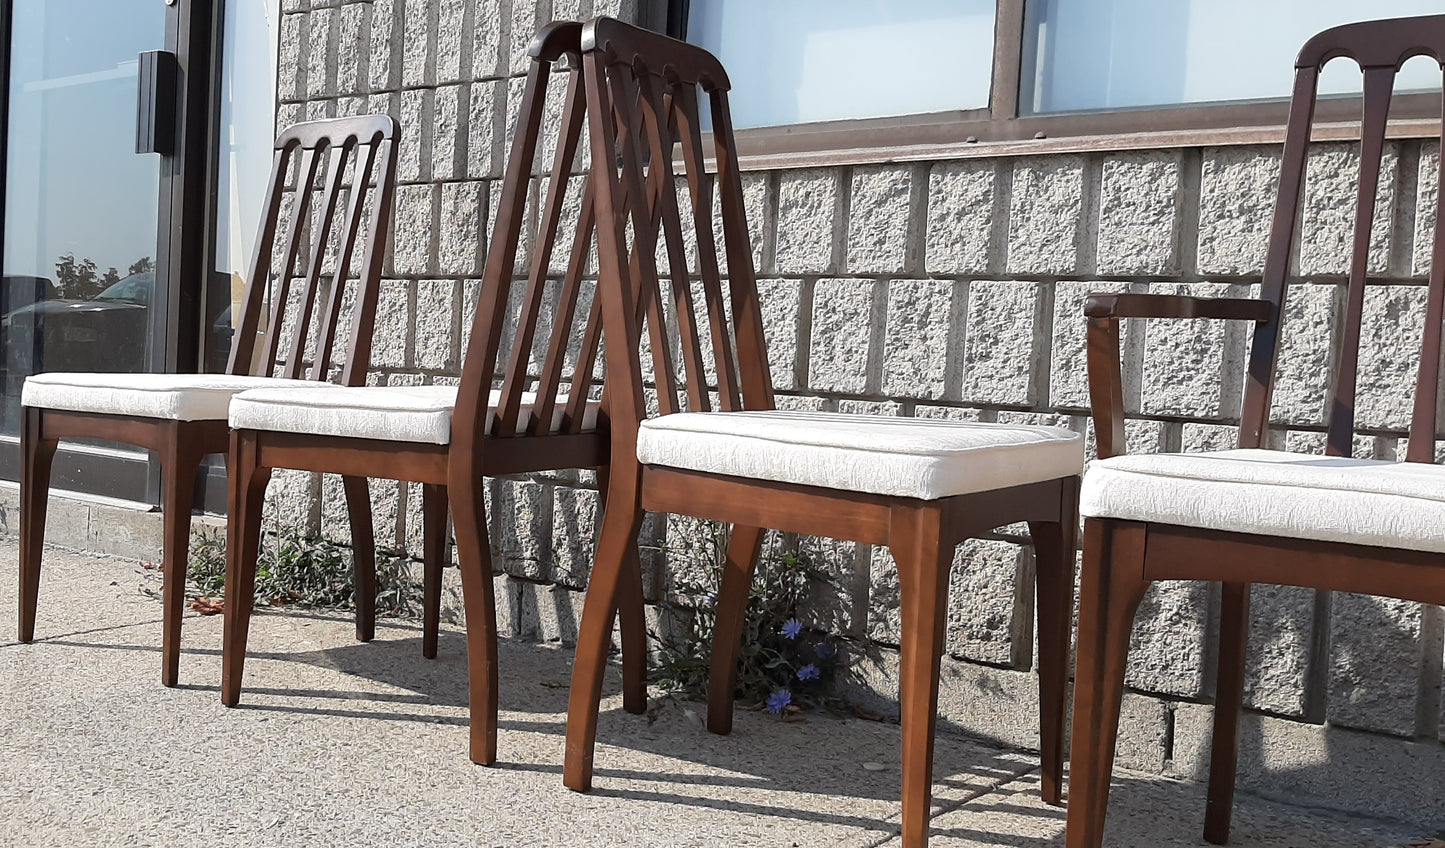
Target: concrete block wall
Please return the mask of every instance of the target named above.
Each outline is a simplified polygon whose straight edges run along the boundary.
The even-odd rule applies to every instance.
[[[749,172],[745,181],[774,381],[785,407],[920,417],[1057,424],[1090,436],[1081,303],[1091,291],[1139,291],[1244,297],[1257,288],[1280,163],[1277,148],[1247,146],[1012,157]],[[401,185],[375,344],[375,383],[455,382],[477,294],[485,241],[520,92],[523,50],[537,25],[553,18],[636,14],[632,0],[284,0],[278,122],[380,109],[402,123]],[[1410,748],[1445,769],[1441,674],[1445,619],[1439,609],[1409,603],[1274,587],[1255,588],[1247,703],[1270,726],[1298,734],[1347,734],[1350,750]],[[1019,528],[961,546],[954,562],[942,714],[955,727],[1010,743],[1035,745],[1032,554]],[[1438,148],[1392,141],[1373,232],[1375,248],[1361,362],[1358,453],[1379,458],[1402,458],[1423,313]],[[599,499],[590,473],[565,473],[489,482],[489,510],[505,629],[532,638],[568,640],[586,579]],[[1204,450],[1232,446],[1250,340],[1240,324],[1130,321],[1124,343],[1129,451]],[[1320,449],[1352,213],[1346,189],[1357,166],[1352,146],[1325,143],[1313,155],[1275,407],[1276,445],[1298,450]],[[1192,776],[1212,685],[1218,594],[1209,586],[1160,585],[1144,601],[1135,630],[1121,762]],[[897,576],[887,551],[821,540],[778,539],[808,549],[836,575],[844,590],[829,624],[872,643],[858,697],[896,693]],[[279,473],[271,487],[279,521],[304,524],[345,541],[347,523],[337,480]],[[686,569],[702,528],[675,518],[648,522],[649,597],[667,597],[670,570]],[[420,496],[415,487],[373,482],[379,540],[405,551],[420,551]]]

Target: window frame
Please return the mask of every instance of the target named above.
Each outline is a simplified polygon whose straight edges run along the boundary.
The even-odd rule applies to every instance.
[[[996,0],[989,106],[981,109],[797,124],[736,130],[736,144],[745,168],[793,167],[1084,151],[1282,143],[1290,99],[1240,101],[1033,115],[1020,115],[1020,88],[1024,52],[1026,0]],[[1425,137],[1439,132],[1442,96],[1432,93],[1396,95],[1391,101],[1391,138]],[[1315,138],[1349,138],[1351,126],[1358,124],[1362,100],[1359,96],[1320,99],[1315,110]],[[690,0],[656,0],[643,10],[645,24],[678,38],[685,37]]]

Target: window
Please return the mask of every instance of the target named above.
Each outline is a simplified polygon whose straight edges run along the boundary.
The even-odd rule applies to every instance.
[[[688,40],[708,48],[724,62],[736,93],[731,103],[735,125],[741,128],[976,109],[989,105],[995,0],[786,0],[692,0],[688,16]]]
[[[1027,5],[1020,109],[1035,114],[1289,97],[1293,81],[1292,60],[1309,36],[1331,26],[1367,18],[1400,17],[1441,12],[1440,0],[1380,0],[1367,6],[1355,0],[1116,0],[1031,0]],[[1361,77],[1350,60],[1330,63],[1319,83],[1322,94],[1359,94]],[[1406,65],[1397,81],[1397,89],[1440,88],[1440,67],[1420,56]]]

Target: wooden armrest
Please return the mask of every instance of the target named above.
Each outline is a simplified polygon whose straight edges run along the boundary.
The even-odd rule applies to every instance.
[[[1084,312],[1088,318],[1184,318],[1249,320],[1262,323],[1273,318],[1273,305],[1267,300],[1235,298],[1203,298],[1187,296],[1139,293],[1090,294],[1085,301]]]
[[[1103,458],[1125,453],[1123,384],[1120,356],[1119,321],[1124,318],[1177,318],[1246,320],[1263,323],[1274,319],[1274,305],[1266,300],[1230,298],[1202,298],[1186,296],[1126,293],[1122,294],[1091,294],[1086,299],[1084,311],[1088,319],[1087,362],[1092,416],[1094,420],[1098,457]]]

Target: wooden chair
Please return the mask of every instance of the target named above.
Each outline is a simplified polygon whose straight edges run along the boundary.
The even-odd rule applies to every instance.
[[[583,30],[583,54],[597,210],[613,463],[611,484],[578,640],[568,715],[565,785],[578,791],[590,789],[600,690],[616,596],[626,596],[639,579],[633,551],[644,509],[733,523],[717,610],[708,727],[719,734],[730,731],[736,661],[749,584],[764,528],[888,545],[898,562],[902,602],[903,833],[905,845],[922,846],[927,838],[936,702],[953,547],[965,539],[1006,523],[1028,521],[1038,550],[1042,743],[1046,798],[1058,802],[1071,604],[1077,487],[1083,460],[1082,437],[1065,429],[778,411],[774,406],[727,95],[728,77],[715,58],[702,49],[604,18]],[[699,86],[710,100],[716,174],[706,173],[699,121]],[[659,416],[650,418],[640,355],[644,317],[650,337],[650,374]],[[672,320],[666,313],[655,264],[659,227],[669,265]],[[712,216],[714,188],[720,195],[728,294],[724,290]],[[694,234],[701,304],[696,302],[681,223],[685,213]],[[673,166],[678,144],[688,201],[679,213]],[[706,379],[702,343],[706,337],[713,354],[717,411]],[[679,388],[673,350],[680,350],[685,379]]]
[[[577,66],[581,24],[557,21],[541,29],[529,48],[531,59],[460,386],[334,388],[304,396],[263,389],[238,395],[232,402],[230,537],[239,541],[228,549],[227,587],[236,597],[225,609],[222,701],[235,706],[240,694],[264,488],[271,468],[282,467],[421,482],[426,509],[425,544],[429,569],[439,569],[444,556],[447,503],[451,503],[466,615],[471,719],[470,754],[474,763],[493,764],[497,745],[497,648],[491,555],[485,521],[483,476],[594,467],[603,493],[608,489],[609,434],[598,401],[589,400],[601,331],[600,302],[580,311],[593,229],[590,188],[586,189],[573,240],[556,303],[546,304],[549,272],[585,117],[579,72],[565,72],[565,96],[555,155],[538,228],[530,242],[530,267],[516,324],[508,333],[508,305],[553,64],[567,56]],[[622,619],[627,710],[645,711],[645,634],[640,581],[625,596]],[[530,369],[545,309],[552,327],[535,373]],[[509,336],[511,348],[499,389],[492,389],[500,345]]]
[[[24,643],[33,639],[51,466],[59,438],[84,438],[123,442],[156,452],[162,476],[164,592],[162,682],[176,686],[191,518],[200,463],[207,454],[224,453],[228,446],[227,409],[232,394],[262,386],[309,387],[328,378],[348,274],[338,271],[328,283],[324,278],[328,240],[337,246],[335,269],[349,270],[362,227],[366,228],[346,356],[340,372],[341,382],[358,386],[366,377],[386,232],[389,228],[395,180],[395,124],[388,116],[378,115],[297,124],[277,137],[269,188],[238,326],[225,374],[46,373],[27,378],[23,389],[19,636]],[[371,512],[364,478],[347,478],[345,488],[356,554],[357,637],[364,641],[373,638],[375,594]],[[282,322],[294,278],[303,279],[301,319],[293,323],[284,351]],[[284,246],[278,257],[274,249],[284,206],[289,210]],[[301,253],[309,230],[311,249],[303,267]],[[370,186],[370,209],[366,191],[347,191],[347,180],[354,186]],[[260,322],[269,295],[271,305],[269,324]],[[287,186],[299,162],[300,181]],[[304,360],[314,350],[309,370]]]
[[[1146,587],[1158,580],[1207,580],[1223,582],[1213,742],[1204,837],[1222,845],[1229,835],[1244,676],[1250,583],[1282,584],[1388,596],[1431,604],[1445,604],[1445,513],[1440,501],[1445,469],[1433,464],[1445,285],[1445,193],[1437,201],[1424,335],[1406,463],[1353,459],[1351,455],[1359,347],[1370,243],[1387,115],[1396,71],[1406,59],[1420,54],[1445,61],[1445,15],[1350,24],[1327,30],[1310,39],[1299,54],[1277,200],[1259,300],[1138,295],[1092,295],[1086,303],[1091,394],[1101,460],[1090,468],[1083,485],[1084,543],[1067,838],[1069,848],[1101,846],[1132,621]],[[1364,98],[1352,251],[1338,373],[1332,390],[1325,457],[1266,450],[1269,408],[1280,341],[1280,324],[1305,172],[1318,75],[1327,60],[1344,56],[1355,60],[1363,70]],[[1125,442],[1118,322],[1124,318],[1244,319],[1255,323],[1237,450],[1188,455],[1121,456]]]

